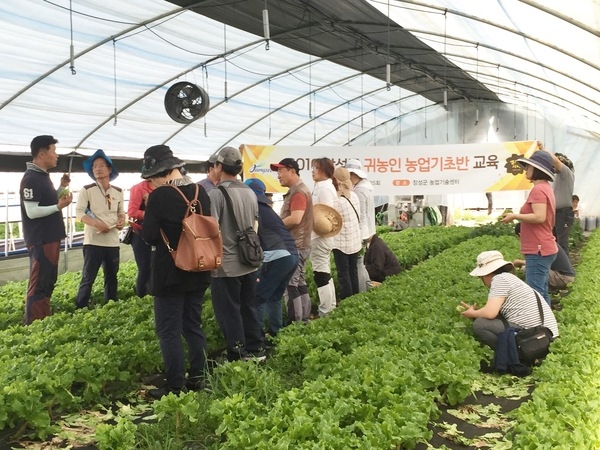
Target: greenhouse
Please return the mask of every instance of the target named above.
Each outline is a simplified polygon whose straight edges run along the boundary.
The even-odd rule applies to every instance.
[[[479,0],[259,0],[5,0],[0,3],[2,65],[0,69],[0,221],[0,286],[2,350],[0,361],[0,448],[173,449],[258,449],[435,448],[600,449],[597,317],[600,313],[597,283],[600,217],[600,180],[594,171],[600,141],[600,1]],[[297,161],[303,181],[312,189],[310,162],[326,156],[340,166],[355,158],[362,162],[374,189],[378,233],[404,268],[380,286],[344,299],[330,316],[282,329],[265,363],[222,362],[225,342],[207,292],[202,317],[211,369],[208,389],[151,401],[146,394],[160,376],[163,364],[155,330],[152,296],[137,297],[134,290],[137,271],[130,245],[120,244],[119,301],[104,302],[100,276],[94,285],[89,309],[76,309],[74,301],[81,278],[83,227],[75,218],[75,206],[82,187],[92,182],[81,163],[101,148],[121,173],[114,183],[124,190],[125,210],[131,187],[139,182],[146,148],[165,144],[183,161],[195,182],[206,177],[208,159],[225,147],[239,148],[244,160],[242,178],[260,178],[280,209],[285,192],[269,165],[287,157]],[[551,153],[561,153],[573,162],[579,209],[569,240],[577,279],[551,297],[561,336],[550,345],[550,354],[527,378],[481,373],[480,362],[494,355],[475,340],[468,320],[455,311],[458,303],[484,303],[486,287],[469,276],[479,252],[498,249],[509,262],[521,256],[513,225],[496,220],[511,207],[517,212],[530,191],[523,171],[515,173],[515,159],[530,156],[540,143]],[[23,236],[19,184],[31,157],[30,142],[36,135],[54,135],[59,164],[49,174],[56,186],[64,173],[70,176],[74,202],[63,211],[67,235],[61,246],[59,276],[52,298],[52,316],[23,327],[23,310],[30,268]],[[309,263],[309,290],[313,308],[319,302]],[[397,232],[401,214],[408,213],[407,230]]]

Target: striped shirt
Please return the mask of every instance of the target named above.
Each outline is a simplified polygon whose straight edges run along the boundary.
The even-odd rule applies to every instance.
[[[531,328],[542,324],[541,318],[539,313],[536,296],[533,289],[516,276],[510,273],[502,273],[494,276],[492,280],[488,298],[493,298],[500,297],[505,299],[500,309],[500,314],[508,321],[522,328]],[[543,299],[540,295],[542,309],[544,316],[544,325],[551,330],[555,338],[559,336],[558,327],[555,317],[549,305]]]

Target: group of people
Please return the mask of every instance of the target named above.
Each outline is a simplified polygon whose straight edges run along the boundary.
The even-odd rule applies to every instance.
[[[264,182],[254,177],[241,182],[242,156],[238,149],[227,146],[209,158],[206,178],[196,184],[186,173],[184,161],[176,157],[167,145],[156,145],[145,150],[140,182],[132,187],[127,214],[132,233],[131,242],[138,270],[135,291],[138,296],[153,295],[155,326],[167,377],[165,387],[150,393],[156,397],[199,387],[203,384],[206,361],[206,340],[201,319],[204,296],[209,286],[216,319],[226,340],[228,360],[263,360],[269,336],[275,336],[283,326],[282,297],[286,297],[288,322],[307,323],[311,310],[305,267],[310,258],[319,296],[319,316],[326,316],[336,305],[337,301],[366,289],[368,280],[380,281],[402,270],[391,250],[376,236],[372,188],[359,160],[349,160],[346,166],[335,168],[332,159],[320,158],[313,161],[312,172],[315,187],[312,193],[300,177],[300,167],[294,158],[286,158],[271,165],[281,185],[288,188],[280,213],[275,212]],[[27,293],[25,323],[51,315],[50,300],[57,277],[60,242],[66,235],[61,210],[72,202],[68,175],[63,176],[59,189],[54,189],[47,171],[57,166],[56,139],[51,136],[37,136],[31,143],[33,161],[28,165],[20,187],[25,241],[30,252],[31,270]],[[75,215],[84,225],[83,271],[75,302],[79,309],[89,305],[92,286],[100,268],[104,271],[104,300],[117,300],[117,275],[119,267],[119,232],[126,224],[123,190],[111,184],[119,174],[112,161],[101,149],[83,162],[83,168],[94,181],[80,190]],[[222,266],[210,272],[187,272],[176,267],[167,242],[176,243],[182,230],[181,222],[188,207],[181,194],[191,201],[197,195],[198,205],[194,213],[213,216],[219,223],[223,246]],[[238,230],[256,228],[264,254],[263,262],[258,269],[241,261],[238,248]],[[336,263],[340,292],[336,294],[331,274],[330,259],[332,252]],[[187,342],[188,371],[182,337]]]
[[[559,336],[558,326],[552,311],[549,292],[563,289],[574,280],[575,272],[569,258],[569,233],[574,220],[573,196],[574,178],[574,169],[571,161],[564,155],[545,151],[542,144],[538,142],[538,149],[528,158],[521,158],[517,162],[525,171],[526,177],[534,184],[519,213],[506,213],[501,219],[505,224],[518,220],[515,230],[520,239],[523,258],[511,262],[505,261],[501,253],[497,251],[482,252],[477,258],[477,266],[470,275],[479,277],[489,290],[487,301],[482,308],[462,302],[462,315],[474,320],[473,329],[476,338],[498,352],[499,339],[508,327],[518,330],[542,325],[549,328],[554,338]],[[525,282],[510,272],[516,266],[525,268]]]
[[[135,290],[138,296],[153,295],[155,323],[166,373],[166,385],[152,394],[157,396],[202,386],[206,364],[206,340],[201,319],[204,295],[209,286],[215,317],[227,342],[227,360],[264,360],[267,335],[275,337],[283,326],[282,297],[286,297],[288,322],[307,323],[311,310],[305,267],[310,258],[319,299],[318,316],[328,315],[340,300],[367,289],[367,281],[380,282],[402,270],[396,256],[376,234],[373,189],[359,159],[351,159],[337,169],[329,157],[312,160],[313,191],[301,180],[299,163],[291,157],[270,165],[282,187],[288,187],[280,213],[274,211],[264,183],[255,177],[241,182],[242,156],[238,149],[226,146],[209,158],[206,178],[196,184],[187,174],[183,162],[165,145],[156,145],[145,150],[140,182],[132,187],[128,210],[132,246],[138,270]],[[573,168],[566,156],[545,152],[541,146],[531,157],[518,160],[534,186],[519,213],[505,213],[502,222],[520,221],[521,250],[527,270],[525,283],[509,272],[515,264],[505,261],[497,250],[480,254],[471,275],[480,277],[490,291],[485,307],[463,303],[465,316],[474,320],[474,334],[480,341],[494,348],[499,334],[507,327],[526,328],[541,324],[535,293],[542,295],[545,324],[557,338],[558,328],[549,304],[548,283],[570,283],[575,275],[568,257],[568,234],[574,218],[572,204]],[[20,188],[24,236],[31,260],[25,311],[25,323],[51,315],[50,300],[57,277],[60,242],[66,235],[61,210],[73,201],[66,174],[55,191],[47,171],[57,166],[56,138],[44,134],[31,141],[32,162],[28,163]],[[75,216],[84,224],[83,273],[75,301],[77,308],[86,308],[100,266],[104,270],[104,298],[117,300],[117,274],[119,267],[119,231],[126,225],[123,190],[111,183],[119,175],[110,158],[100,149],[82,163],[84,169],[94,181],[80,190]],[[223,245],[222,267],[210,272],[187,272],[176,267],[167,242],[178,242],[182,220],[189,206],[181,194],[191,201],[197,196],[198,206],[194,213],[213,216],[219,223]],[[265,259],[259,269],[239,259],[238,230],[257,229]],[[337,268],[339,291],[337,295],[331,275],[331,255]],[[187,343],[189,367],[187,374],[182,336]],[[560,260],[560,268],[552,266]]]

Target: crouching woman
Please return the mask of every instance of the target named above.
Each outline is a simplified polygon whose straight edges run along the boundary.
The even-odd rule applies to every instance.
[[[477,258],[477,267],[469,274],[480,278],[489,291],[487,302],[479,309],[476,304],[470,305],[461,301],[461,305],[466,309],[460,314],[473,320],[473,331],[476,339],[494,349],[499,335],[506,329],[502,317],[508,322],[508,326],[516,329],[529,328],[542,325],[536,293],[533,289],[512,273],[513,264],[504,260],[502,254],[497,251],[487,251],[479,254]],[[559,335],[557,322],[549,305],[544,301],[540,301],[544,318],[544,326],[550,329],[555,339]]]

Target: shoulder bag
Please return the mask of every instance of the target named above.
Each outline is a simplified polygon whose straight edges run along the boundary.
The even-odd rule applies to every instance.
[[[244,230],[241,230],[237,221],[235,213],[232,206],[231,199],[225,187],[219,185],[219,188],[223,194],[231,216],[235,224],[238,243],[238,256],[241,263],[253,267],[260,267],[264,258],[264,253],[260,244],[260,240],[253,227],[249,227]]]
[[[522,329],[517,332],[515,336],[520,362],[529,365],[535,362],[536,360],[545,358],[549,352],[549,347],[550,343],[553,339],[553,335],[550,329],[544,326],[544,315],[539,294],[534,290],[536,296],[538,308],[542,324],[531,328]],[[508,324],[505,318],[501,317],[507,329]]]

